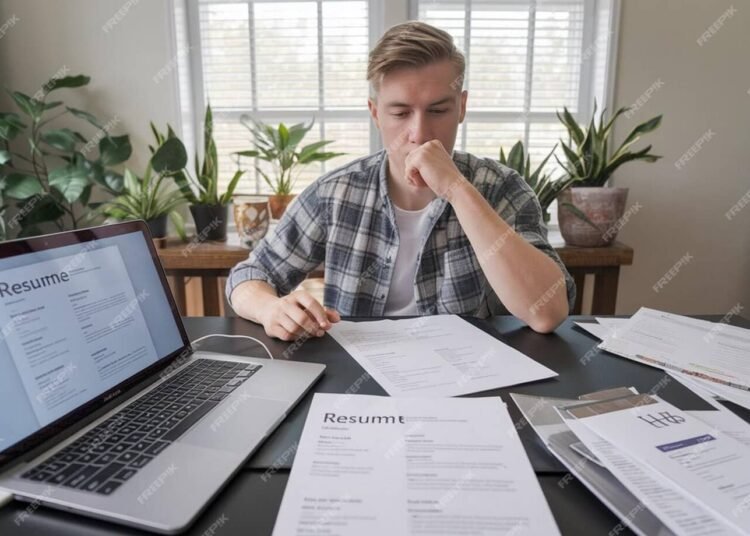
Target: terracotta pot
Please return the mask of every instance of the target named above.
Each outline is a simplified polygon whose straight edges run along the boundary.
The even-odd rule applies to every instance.
[[[628,188],[588,187],[575,187],[564,190],[557,198],[558,204],[558,219],[561,233],[567,245],[582,247],[606,247],[614,241],[620,228],[619,221],[624,213],[628,192]],[[585,221],[565,204],[571,204],[585,215],[591,223]]]
[[[287,207],[295,197],[295,194],[279,195],[274,194],[274,195],[269,196],[269,204],[271,212],[272,219],[280,219]]]

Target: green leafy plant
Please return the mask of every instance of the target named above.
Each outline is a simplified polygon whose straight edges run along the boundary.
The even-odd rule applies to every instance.
[[[596,114],[596,102],[593,115],[588,127],[581,128],[566,107],[557,117],[567,129],[569,136],[569,143],[560,142],[566,159],[566,164],[556,158],[570,178],[574,179],[574,186],[585,186],[602,187],[619,167],[627,162],[641,160],[647,162],[655,162],[661,157],[650,153],[651,145],[636,151],[630,151],[631,147],[640,140],[642,136],[656,129],[660,125],[662,116],[660,115],[638,125],[632,130],[616,150],[609,154],[613,126],[617,118],[628,111],[628,107],[621,108],[605,123],[605,111],[603,111],[597,125],[594,118]]]
[[[183,218],[177,209],[187,202],[179,189],[166,190],[171,182],[166,179],[185,167],[187,163],[187,155],[183,145],[176,137],[162,138],[157,135],[157,148],[151,147],[152,156],[143,177],[137,177],[130,169],[125,169],[123,192],[118,196],[100,206],[101,214],[120,220],[142,219],[148,221],[164,215],[168,215],[180,237],[186,241],[186,236]],[[156,131],[152,123],[152,129],[156,136]]]
[[[551,174],[545,173],[544,169],[549,159],[553,155],[557,144],[533,171],[528,153],[526,152],[522,141],[517,141],[506,156],[501,146],[499,158],[500,163],[518,172],[533,190],[537,197],[541,206],[545,223],[549,222],[550,218],[549,209],[550,204],[556,199],[557,195],[576,180],[570,176],[554,179]]]
[[[217,149],[213,135],[213,117],[210,103],[206,108],[203,133],[203,163],[196,151],[195,160],[195,177],[191,176],[185,167],[180,170],[171,173],[186,200],[193,205],[224,205],[230,202],[235,189],[244,171],[236,171],[229,183],[225,192],[220,195],[218,191],[219,181],[219,175]],[[182,144],[169,125],[166,136],[158,132],[152,127],[158,140],[160,135],[163,139],[173,139]]]
[[[7,90],[21,114],[10,112],[0,113],[0,211],[5,211],[12,203],[18,211],[11,223],[19,228],[17,236],[31,236],[42,233],[45,224],[52,224],[59,230],[79,227],[83,223],[90,224],[93,211],[89,210],[92,190],[97,187],[112,195],[119,194],[123,186],[123,176],[111,168],[128,160],[132,151],[128,135],[110,136],[111,125],[104,126],[90,113],[65,105],[63,101],[51,101],[47,98],[54,92],[66,88],[80,88],[90,83],[90,77],[83,75],[52,78],[32,96],[16,91]],[[51,123],[68,114],[95,127],[98,133],[89,140],[79,131],[68,128],[53,128]],[[94,159],[88,154],[98,146],[98,153]],[[14,141],[21,137],[27,138],[25,145]]]
[[[298,175],[302,167],[313,162],[322,162],[346,153],[326,152],[319,150],[334,141],[320,141],[304,146],[298,150],[299,145],[314,124],[314,119],[307,125],[300,123],[287,127],[284,123],[280,123],[277,128],[252,118],[245,114],[240,119],[241,123],[251,132],[255,149],[236,152],[237,157],[254,157],[272,163],[274,170],[273,179],[256,164],[255,168],[276,195],[287,195],[291,194]]]

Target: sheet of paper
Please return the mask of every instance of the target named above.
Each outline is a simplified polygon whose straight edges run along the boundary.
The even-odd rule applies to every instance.
[[[691,318],[642,307],[630,320],[605,338],[599,347],[616,354],[652,366],[699,376],[707,380],[733,387],[750,390],[750,330]]]
[[[572,433],[586,445],[614,477],[624,486],[651,512],[663,523],[676,534],[690,536],[717,535],[737,535],[742,534],[737,529],[729,525],[704,507],[690,495],[686,493],[668,479],[632,458],[609,442],[592,431],[581,420],[564,419]]]
[[[342,321],[333,325],[329,332],[336,340],[391,396],[420,396],[447,397],[479,392],[552,377],[558,374],[454,315],[438,315],[400,320],[385,320],[361,322]]]
[[[592,432],[642,465],[668,479],[701,505],[740,531],[750,532],[750,508],[744,507],[750,498],[750,449],[713,427],[655,396],[635,395],[632,397],[593,403],[587,406],[577,406],[568,410],[568,414],[576,418]],[[586,441],[585,435],[575,423],[567,422],[573,431],[601,460],[600,451]]]
[[[596,321],[600,324],[612,329],[621,328],[629,322],[630,318],[620,318],[600,317],[596,317]]]
[[[569,428],[555,406],[567,406],[590,403],[587,401],[542,397],[512,393],[511,397],[523,415],[553,455],[629,528],[640,536],[670,536],[674,534],[646,505],[607,468],[591,462],[576,452],[574,447],[580,440]]]
[[[559,532],[504,404],[496,397],[459,399],[403,398],[315,393],[274,528],[275,536],[299,536],[313,534],[332,536],[430,535],[459,533],[480,536],[500,534],[527,535],[553,535]]]
[[[609,334],[610,330],[608,327],[598,323],[590,322],[575,322],[575,324],[595,337],[601,340],[605,339]]]
[[[718,385],[712,382],[701,381],[691,376],[675,372],[667,372],[670,376],[690,389],[713,407],[716,411],[702,411],[698,410],[688,411],[688,413],[745,445],[750,448],[750,424],[718,402],[715,398],[714,393],[707,389],[707,384]]]

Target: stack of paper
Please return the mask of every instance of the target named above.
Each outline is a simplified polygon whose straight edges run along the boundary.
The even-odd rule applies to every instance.
[[[704,388],[721,397],[750,409],[750,330],[726,324],[700,320],[646,308],[642,308],[629,319],[597,319],[601,324],[576,323],[602,340],[600,348],[620,356],[651,366],[692,376]]]
[[[410,319],[357,322],[342,321],[334,324],[329,332],[344,349],[392,396],[423,396],[446,397],[479,392],[556,376],[556,372],[540,364],[455,315],[437,315]]]
[[[555,535],[559,532],[505,405],[499,398],[444,399],[404,398],[316,393],[312,402],[274,529],[274,535],[324,534],[330,536],[356,535],[361,536],[460,534],[486,536],[498,534],[529,535]]]
[[[655,396],[633,394],[632,389],[621,388],[584,396],[585,400],[552,399],[515,394],[511,396],[552,453],[633,531],[642,535],[665,534],[747,534],[750,528],[750,426],[716,402],[702,390],[695,391],[714,408],[709,411],[685,411]]]

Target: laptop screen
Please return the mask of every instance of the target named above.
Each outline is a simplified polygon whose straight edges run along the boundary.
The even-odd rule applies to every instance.
[[[0,258],[0,451],[3,451],[117,386],[152,365],[185,347],[181,330],[143,233],[137,223],[125,227],[129,232],[102,237],[93,229],[93,239],[58,246],[30,247],[31,251]]]

